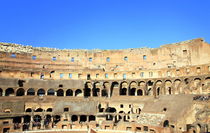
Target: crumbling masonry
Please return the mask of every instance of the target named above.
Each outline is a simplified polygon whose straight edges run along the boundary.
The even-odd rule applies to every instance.
[[[31,131],[54,132],[52,131],[67,132],[85,133],[90,129],[97,133],[127,132],[172,133],[202,133],[210,131],[210,49],[210,45],[201,38],[191,40],[172,44],[164,45],[159,48],[142,48],[111,50],[74,50],[46,48],[42,48],[5,43],[0,43],[0,133]]]

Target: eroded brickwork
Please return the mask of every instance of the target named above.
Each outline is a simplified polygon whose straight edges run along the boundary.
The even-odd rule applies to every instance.
[[[173,44],[164,45],[159,48],[144,48],[109,50],[81,50],[77,49],[73,50],[64,49],[42,48],[5,43],[0,43],[0,132],[4,133],[9,132],[37,131],[50,132],[56,131],[60,132],[64,131],[69,132],[96,132],[100,133],[107,132],[130,132],[175,133],[200,133],[210,131],[210,106],[209,102],[210,98],[210,45],[200,38]]]

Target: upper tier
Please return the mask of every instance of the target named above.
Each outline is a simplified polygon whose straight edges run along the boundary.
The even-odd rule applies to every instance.
[[[17,68],[22,67],[25,69],[29,68],[31,69],[40,71],[41,68],[52,70],[91,70],[101,70],[109,72],[110,71],[118,71],[116,72],[125,71],[150,70],[158,69],[171,68],[178,68],[188,66],[193,66],[206,64],[210,64],[210,45],[204,41],[200,38],[176,43],[164,45],[159,48],[136,48],[130,49],[108,50],[98,50],[100,49],[92,50],[78,50],[80,49],[71,50],[63,49],[63,50],[51,48],[44,48],[28,46],[25,46],[17,44],[4,43],[0,43],[0,67],[3,68],[9,67],[12,68]]]

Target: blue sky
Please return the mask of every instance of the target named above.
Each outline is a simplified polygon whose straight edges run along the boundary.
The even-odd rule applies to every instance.
[[[121,49],[128,48],[151,47],[158,47],[163,44],[172,43],[191,39],[201,37],[205,38],[206,41],[210,43],[210,0],[0,0],[0,5],[1,9],[0,14],[0,42],[5,42],[16,43],[26,45],[30,45],[38,47],[48,47],[76,49],[92,49],[96,48],[103,49]]]

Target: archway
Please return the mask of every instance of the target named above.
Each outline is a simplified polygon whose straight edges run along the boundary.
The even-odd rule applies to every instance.
[[[69,88],[66,92],[66,96],[73,96],[73,91],[70,89]]]
[[[3,91],[0,87],[0,96],[2,96],[3,95]]]
[[[140,90],[137,90],[137,95],[139,96],[143,96],[143,92],[142,89],[138,89]]]
[[[81,115],[80,118],[80,122],[86,122],[87,120],[87,116],[85,115]]]
[[[24,111],[27,112],[32,112],[32,109],[30,108],[28,108]]]
[[[114,88],[118,88],[119,84],[118,82],[112,82],[111,87],[111,92],[110,96],[112,96],[114,92]]]
[[[98,93],[100,93],[100,89],[98,88],[93,88],[92,92],[93,90],[93,96],[97,97],[97,96],[101,95]]]
[[[84,91],[84,97],[88,97],[91,96],[91,89],[89,88],[85,88]]]
[[[27,95],[35,95],[35,90],[33,88],[29,88],[27,92]]]
[[[106,89],[103,89],[102,92],[102,97],[108,97],[108,94]]]
[[[78,121],[78,116],[74,115],[72,115],[71,120],[73,122]]]
[[[5,95],[6,96],[13,96],[14,94],[14,89],[12,88],[8,88],[7,90],[6,88]]]
[[[53,118],[53,122],[56,124],[60,121],[61,117],[59,115],[55,115]]]
[[[89,117],[89,121],[95,121],[96,120],[95,116],[91,115]]]
[[[167,120],[165,120],[163,124],[163,127],[169,127],[169,121]]]
[[[45,111],[48,112],[52,112],[52,108],[49,108]]]
[[[47,91],[47,95],[49,95],[54,96],[55,94],[55,93],[54,89],[50,89]]]
[[[45,95],[45,90],[41,88],[41,89],[38,90],[37,93],[38,96],[42,96]]]
[[[16,96],[24,96],[25,90],[23,88],[19,88],[16,93]]]
[[[35,115],[33,118],[34,122],[39,122],[40,123],[42,119],[40,115]]]
[[[120,95],[127,95],[127,88],[120,88]]]
[[[115,113],[116,111],[117,110],[113,107],[109,107],[104,111],[110,113]]]
[[[135,96],[136,90],[136,88],[131,88],[129,91],[129,95],[131,96]]]
[[[41,108],[39,108],[34,111],[36,112],[43,112],[43,109]]]
[[[57,96],[64,96],[64,91],[62,89],[58,89],[60,90],[57,90]]]
[[[79,89],[78,88],[75,92],[75,96],[82,96],[82,91]]]

